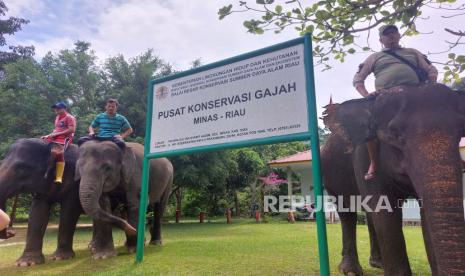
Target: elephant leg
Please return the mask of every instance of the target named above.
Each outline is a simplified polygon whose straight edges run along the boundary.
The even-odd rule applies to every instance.
[[[129,200],[128,202],[128,223],[132,226],[137,229],[138,225],[139,207],[139,201],[132,203],[131,204]],[[126,241],[125,245],[128,251],[128,252],[133,253],[136,251],[137,243],[137,235],[134,236],[126,235]]]
[[[385,210],[378,212],[371,213],[375,230],[381,251],[381,253],[385,275],[412,275],[407,254],[404,236],[402,230],[402,209],[394,205],[395,200],[390,200],[392,209],[392,213]],[[379,202],[376,199],[375,202]]]
[[[429,223],[428,218],[425,214],[423,208],[420,208],[420,211],[422,223],[422,231],[426,250],[428,259],[432,273],[432,275],[438,275],[438,269],[433,244],[431,238],[431,230],[429,226]]]
[[[116,256],[117,253],[114,247],[114,243],[112,233],[112,228],[111,224],[97,220],[93,220],[93,235],[92,240],[89,246],[93,255],[93,259],[104,259]],[[110,200],[107,195],[102,195],[100,199],[100,205],[103,210],[110,212],[111,210]]]
[[[155,245],[162,245],[161,228],[163,217],[164,211],[166,204],[163,202],[158,202],[154,204],[154,214],[152,226],[150,230],[151,236],[150,244]]]
[[[357,249],[356,244],[356,228],[357,218],[356,213],[352,212],[338,212],[341,222],[343,244],[342,255],[342,260],[338,267],[339,271],[345,275],[349,274],[362,275],[363,273],[362,268],[359,262]]]
[[[127,214],[128,218],[127,219],[128,223],[136,229],[138,229],[139,218],[140,196],[140,190],[135,188],[136,184],[133,184],[126,194],[127,205],[128,207]],[[137,245],[137,235],[126,235],[126,241],[125,245],[129,253],[135,253]],[[137,176],[134,181],[137,183],[141,183],[141,177]],[[145,221],[144,219],[144,232],[145,230]]]
[[[73,193],[64,198],[61,204],[60,217],[60,221],[58,233],[58,241],[57,250],[51,255],[50,259],[55,260],[60,260],[72,258],[76,255],[75,254],[72,248],[73,244],[73,239],[78,219],[81,213],[81,209],[79,201],[78,194]]]
[[[47,225],[49,220],[50,210],[51,206],[46,197],[40,196],[35,196],[32,201],[29,214],[28,226],[26,240],[26,246],[21,257],[16,260],[16,266],[31,266],[36,264],[40,264],[45,262],[44,256],[42,252],[43,240]]]
[[[377,238],[371,215],[367,215],[367,224],[369,232],[370,242],[370,257],[369,262],[372,267],[383,269],[381,254],[380,248],[379,245],[378,238]]]

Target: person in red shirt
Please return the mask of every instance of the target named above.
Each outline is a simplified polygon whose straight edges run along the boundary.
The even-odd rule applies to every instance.
[[[64,152],[69,143],[72,143],[72,141],[76,127],[76,118],[67,112],[67,106],[64,102],[59,102],[50,107],[54,109],[56,115],[55,124],[55,128],[50,134],[40,137],[43,139],[51,143],[52,143],[52,154],[54,154],[56,158],[56,171],[55,184],[61,184],[63,176],[65,164],[64,156]]]

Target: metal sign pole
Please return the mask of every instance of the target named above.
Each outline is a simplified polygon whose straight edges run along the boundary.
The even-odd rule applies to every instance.
[[[142,262],[144,253],[145,233],[145,229],[146,217],[145,219],[147,209],[148,191],[148,187],[149,167],[150,159],[144,156],[143,165],[142,182],[140,196],[141,194],[140,203],[139,214],[139,218],[137,230],[137,241],[136,258],[136,262]]]
[[[320,266],[320,275],[330,276],[327,238],[323,200],[317,200],[323,196],[322,190],[321,177],[320,154],[318,129],[315,94],[314,87],[314,78],[310,70],[313,70],[311,35],[307,34],[304,39],[306,47],[305,52],[306,77],[307,87],[308,90],[313,90],[307,92],[308,97],[308,108],[309,126],[311,138],[312,167],[313,175],[314,194],[316,202],[316,218],[317,226],[318,246]],[[323,206],[319,206],[320,203]]]
[[[147,109],[146,128],[146,135],[145,140],[143,165],[140,196],[139,217],[137,229],[137,239],[136,258],[136,262],[138,263],[142,262],[144,253],[145,233],[145,226],[146,220],[145,218],[147,209],[148,193],[149,166],[150,162],[150,158],[148,157],[150,145],[151,137],[153,104],[152,106],[153,98],[153,86],[151,80],[148,83]]]

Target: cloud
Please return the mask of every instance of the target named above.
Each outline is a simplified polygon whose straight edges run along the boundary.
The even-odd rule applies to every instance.
[[[223,5],[217,1],[210,1],[194,0],[188,1],[174,0],[169,2],[163,1],[132,1],[109,8],[106,12],[101,15],[98,21],[98,32],[92,42],[98,53],[104,56],[120,53],[131,56],[139,54],[148,48],[154,48],[156,53],[179,69],[186,69],[193,60],[201,57],[203,62],[211,62],[221,59],[266,46],[285,39],[269,35],[258,37],[246,34],[238,18],[232,18],[237,24],[231,25],[231,20],[218,21],[217,10]],[[263,39],[268,38],[269,42]]]
[[[74,44],[75,40],[69,37],[52,37],[52,38],[44,40],[39,42],[35,41],[27,41],[27,40],[22,43],[25,45],[34,45],[35,49],[36,56],[40,58],[44,56],[49,52],[56,53],[63,49],[69,49],[74,47]]]
[[[22,17],[26,17],[26,18],[34,14],[38,14],[42,13],[45,7],[44,2],[39,0],[7,0],[4,2],[8,9],[7,15],[11,16]]]

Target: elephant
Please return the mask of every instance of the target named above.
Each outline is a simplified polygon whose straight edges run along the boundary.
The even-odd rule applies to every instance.
[[[63,184],[54,184],[54,161],[51,157],[51,148],[49,143],[37,138],[18,139],[11,145],[5,157],[0,163],[0,208],[5,210],[7,199],[21,193],[33,193],[33,198],[29,213],[26,244],[22,256],[17,259],[16,264],[20,266],[27,266],[44,263],[45,259],[42,250],[44,234],[48,223],[52,204],[57,203],[61,204],[57,250],[50,256],[52,260],[68,259],[75,256],[72,246],[74,233],[76,228],[77,221],[82,211],[79,199],[79,183],[74,181],[75,166],[78,155],[78,147],[71,144],[65,152],[65,159],[66,163]]]
[[[345,141],[340,136],[335,133],[331,133],[328,137],[325,143],[321,148],[321,162],[324,186],[328,194],[336,198],[335,204],[340,204],[338,201],[338,196],[342,196],[343,207],[348,208],[350,204],[350,197],[356,196],[360,195],[350,154],[346,153]],[[343,240],[342,260],[338,267],[339,271],[344,274],[354,275],[362,275],[363,271],[358,259],[356,243],[357,212],[338,212],[341,223]],[[370,258],[369,262],[372,267],[378,268],[382,268],[382,264],[381,255],[378,242],[375,234],[371,217],[367,215],[367,223],[369,232],[370,244]]]
[[[454,91],[442,84],[430,84],[419,87],[400,87],[392,91],[328,106],[325,112],[324,122],[332,132],[330,140],[322,151],[322,163],[323,173],[330,166],[335,166],[335,174],[325,179],[325,188],[336,194],[350,193],[350,185],[355,187],[362,197],[371,197],[367,204],[374,211],[366,213],[372,224],[372,231],[378,243],[385,275],[412,275],[402,231],[402,214],[401,203],[410,196],[422,202],[421,214],[422,230],[429,263],[433,275],[465,275],[465,225],[463,200],[462,165],[458,149],[460,137],[465,136],[465,93]],[[356,270],[358,262],[355,239],[355,225],[351,219],[342,219],[343,240],[343,257],[342,266],[355,268],[351,273],[362,274]],[[365,142],[376,138],[378,146],[377,171],[374,179],[365,182],[364,175],[370,162]],[[376,211],[376,207],[383,196],[391,208]],[[335,155],[329,159],[323,155]],[[332,163],[326,162],[331,159]]]
[[[125,231],[127,239],[126,246],[129,252],[134,252],[136,245],[136,228],[138,224],[138,216],[140,197],[142,170],[142,164],[144,156],[144,146],[136,143],[126,143],[125,149],[121,149],[114,143],[110,141],[88,141],[79,147],[79,158],[76,168],[76,179],[80,179],[79,197],[84,212],[94,220],[94,231],[100,231],[104,240],[93,240],[91,246],[94,253],[94,258],[103,258],[115,256],[113,241],[111,237],[111,225],[116,226]],[[155,216],[151,230],[151,244],[162,244],[161,229],[162,217],[171,191],[173,179],[173,168],[171,162],[165,158],[150,160],[149,193],[149,201],[153,206]],[[127,220],[114,216],[109,212],[110,200],[117,195],[121,197],[122,193],[126,199],[127,213]]]

